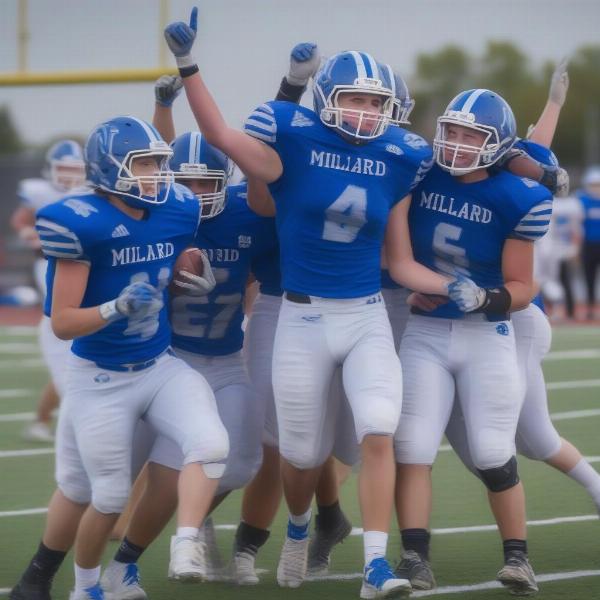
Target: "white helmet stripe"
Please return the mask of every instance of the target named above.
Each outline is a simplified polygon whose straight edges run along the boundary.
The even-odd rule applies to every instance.
[[[192,132],[190,136],[188,164],[195,164],[199,162],[199,158],[201,142],[201,134],[198,132]]]
[[[388,64],[384,64],[383,66],[387,71],[391,86],[391,90],[392,92],[393,98],[396,98],[397,91],[396,86],[396,80],[392,69],[390,65]]]
[[[132,116],[127,118],[129,118],[139,124],[144,130],[148,137],[150,142],[162,141],[160,140],[162,139],[158,137],[152,128],[148,126],[146,122],[142,120]]]
[[[362,53],[362,55],[366,57],[369,63],[372,74],[372,78],[377,79],[381,79],[376,61],[374,59],[370,54],[366,53]]]
[[[476,101],[483,93],[487,91],[487,89],[481,89],[481,88],[473,91],[467,99],[462,107],[461,112],[470,113],[473,106]]]
[[[366,78],[367,76],[366,68],[362,57],[360,53],[356,51],[349,51],[353,58],[354,58],[357,70],[357,78]]]

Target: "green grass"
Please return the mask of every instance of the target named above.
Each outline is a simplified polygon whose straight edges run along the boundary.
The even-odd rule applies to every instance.
[[[292,600],[319,597],[333,600],[358,597],[359,580],[318,582],[307,582],[298,590],[282,591],[275,582],[276,563],[283,538],[285,514],[282,508],[273,527],[271,539],[259,554],[258,566],[267,570],[259,587],[242,589],[223,584],[177,585],[166,581],[170,527],[145,554],[140,563],[145,588],[152,599],[281,599],[285,593]],[[600,569],[600,521],[579,522],[530,527],[529,538],[531,560],[538,574]],[[434,535],[432,542],[433,566],[440,586],[464,585],[493,580],[501,562],[501,547],[497,532]],[[462,527],[493,523],[483,487],[462,466],[452,452],[440,452],[434,471],[434,505],[432,524],[434,528]],[[529,521],[595,513],[594,506],[584,490],[571,480],[548,466],[521,458],[520,470],[526,489]],[[0,512],[45,506],[53,490],[54,455],[0,458]],[[0,517],[0,588],[8,588],[16,581],[38,543],[44,524],[44,515]],[[19,398],[0,398],[0,414],[32,411],[47,376],[43,367],[22,366],[22,361],[38,355],[0,352],[0,389],[27,389],[27,395]],[[589,600],[600,597],[600,576],[541,583],[539,598],[545,600]],[[587,455],[600,456],[599,416],[556,421],[560,433],[574,443]],[[600,378],[600,358],[580,360],[548,361],[544,368],[548,382]],[[551,391],[549,397],[551,413],[600,408],[600,387]],[[561,328],[554,331],[553,350],[600,349],[600,328]],[[353,535],[333,553],[332,573],[343,574],[359,573],[362,566],[362,538]],[[21,440],[20,434],[24,422],[0,422],[0,451],[30,448],[35,445]],[[355,525],[360,526],[355,477],[351,477],[341,490],[343,507]],[[235,524],[239,517],[240,493],[234,493],[215,514],[216,524]],[[73,582],[72,561],[69,557],[57,577],[54,588],[54,598],[66,598]],[[439,595],[439,597],[490,600],[509,597],[503,589]],[[34,343],[35,335],[10,335],[0,328],[0,350],[5,342]],[[222,530],[218,534],[222,554],[229,555],[234,531]],[[393,527],[389,545],[389,557],[395,559],[400,555],[399,536]],[[113,542],[107,550],[106,559],[114,552],[116,546]],[[12,366],[3,368],[7,360]]]

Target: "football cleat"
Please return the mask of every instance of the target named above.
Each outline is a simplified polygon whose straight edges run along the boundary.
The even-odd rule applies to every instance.
[[[22,438],[27,441],[32,442],[50,443],[54,442],[54,436],[50,427],[46,423],[35,421],[29,424],[23,429]]]
[[[69,596],[69,600],[114,600],[110,594],[106,594],[100,584],[101,583],[96,583],[95,585],[85,589],[81,590],[73,590]]]
[[[232,576],[235,583],[245,586],[250,585],[255,585],[259,583],[259,579],[255,567],[255,562],[256,556],[249,552],[235,552],[232,564]]]
[[[306,577],[308,552],[308,524],[305,526],[296,526],[288,521],[287,535],[281,553],[277,570],[277,580],[280,587],[288,587],[295,588],[299,587]]]
[[[202,581],[207,579],[206,556],[206,545],[196,538],[171,536],[170,561],[168,571],[168,579],[187,582]]]
[[[421,557],[415,550],[409,550],[403,553],[402,558],[400,562],[395,569],[394,573],[397,577],[409,580],[413,589],[418,590],[430,590],[436,587],[436,582],[429,562]]]
[[[330,563],[330,555],[334,546],[342,542],[351,532],[352,526],[349,520],[342,513],[340,521],[330,530],[326,530],[319,528],[319,517],[317,516],[315,529],[313,535],[310,539],[308,554],[308,574],[314,577],[328,574]]]
[[[11,591],[9,595],[9,600],[51,600],[50,590],[52,584],[52,580],[40,583],[28,583],[22,580],[20,580]]]
[[[536,594],[539,590],[535,579],[535,575],[525,553],[521,551],[516,550],[508,552],[504,567],[497,573],[497,579],[508,589],[511,594],[519,596],[526,596]]]
[[[377,598],[393,598],[407,596],[411,593],[412,589],[409,579],[399,578],[392,572],[389,564],[385,558],[380,557],[374,559],[365,567],[363,581],[360,593],[360,599],[369,600]]]
[[[147,600],[147,596],[140,584],[140,580],[138,568],[135,563],[121,563],[112,560],[104,571],[100,580],[100,584],[106,595],[109,594],[113,600]]]

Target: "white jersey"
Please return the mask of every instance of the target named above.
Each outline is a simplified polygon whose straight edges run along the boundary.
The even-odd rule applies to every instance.
[[[65,196],[73,193],[80,194],[90,190],[86,188],[79,188],[72,190],[66,190],[57,188],[48,180],[41,178],[28,178],[20,181],[18,186],[17,193],[22,205],[29,207],[36,213],[44,207],[57,201]]]

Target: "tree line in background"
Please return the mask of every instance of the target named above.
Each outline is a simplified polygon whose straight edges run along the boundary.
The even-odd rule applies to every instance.
[[[415,73],[406,77],[416,105],[411,117],[413,129],[431,140],[434,134],[436,117],[441,114],[451,99],[460,91],[476,87],[493,89],[502,95],[512,107],[516,116],[520,135],[525,136],[528,126],[536,122],[546,102],[550,78],[554,65],[548,61],[539,71],[533,69],[527,56],[511,42],[489,42],[482,56],[472,56],[459,46],[447,46],[437,51],[417,55]],[[563,166],[580,168],[593,163],[600,163],[600,45],[582,47],[571,58],[569,67],[570,89],[560,120],[553,148]],[[14,154],[23,149],[25,145],[14,125],[6,107],[0,107],[0,154]]]

